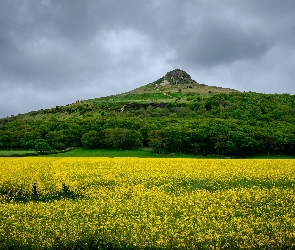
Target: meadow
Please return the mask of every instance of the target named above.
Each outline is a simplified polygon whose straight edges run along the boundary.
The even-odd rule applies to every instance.
[[[249,159],[245,160],[219,159],[129,158],[67,157],[40,157],[10,158],[0,158],[0,249],[155,249],[295,249],[295,161],[290,159],[279,160],[275,159]]]
[[[31,156],[38,155],[38,153],[32,150],[0,150],[0,157],[10,157],[27,156]]]
[[[97,149],[99,148],[92,149],[88,149],[81,147],[77,147],[79,148],[74,148],[69,151],[61,153],[56,154],[52,154],[40,155],[42,157],[58,157],[56,156],[65,157],[108,157],[112,158],[117,157],[124,157],[147,158],[224,158],[224,157],[216,155],[203,156],[186,154],[182,153],[166,153],[158,154],[153,151],[152,148],[147,147],[143,147],[139,149],[135,148],[126,150],[114,149]],[[295,157],[292,158],[295,159]]]

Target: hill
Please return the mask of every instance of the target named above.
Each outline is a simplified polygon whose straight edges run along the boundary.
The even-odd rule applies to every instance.
[[[0,149],[11,148],[20,148],[25,149],[38,148],[40,152],[55,149],[82,146],[90,148],[117,148],[122,149],[136,147],[151,147],[157,152],[185,152],[206,155],[210,154],[229,155],[248,155],[268,153],[295,155],[295,96],[287,94],[276,94],[246,93],[235,90],[201,84],[192,79],[184,70],[175,69],[154,82],[125,93],[106,97],[79,101],[75,103],[43,110],[35,111],[20,115],[0,119]]]
[[[127,93],[123,94],[123,96],[130,94],[156,93],[160,93],[167,97],[172,94],[181,92],[183,95],[195,93],[201,94],[216,93],[223,93],[236,92],[237,90],[206,85],[197,83],[196,81],[191,79],[191,76],[184,71],[179,69],[177,69],[167,73],[165,76],[152,83],[138,88],[134,90]]]
[[[17,119],[29,119],[27,118],[42,119],[51,117],[60,118],[75,117],[87,114],[89,116],[95,116],[111,112],[120,112],[131,108],[136,110],[149,107],[155,108],[159,107],[161,108],[166,107],[170,103],[189,103],[191,99],[197,96],[202,96],[202,98],[207,98],[215,94],[226,93],[239,92],[239,91],[227,88],[223,88],[214,86],[209,86],[204,84],[200,84],[190,78],[192,77],[184,71],[179,69],[168,72],[166,75],[152,83],[140,87],[128,92],[120,94],[87,100],[76,101],[76,103],[69,104],[65,106],[58,106],[49,109],[34,111],[24,114],[0,119],[0,122],[4,123],[10,121]]]

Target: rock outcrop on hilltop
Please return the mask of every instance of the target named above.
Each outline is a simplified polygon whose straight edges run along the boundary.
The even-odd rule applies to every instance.
[[[165,75],[163,83],[165,84],[165,85],[169,83],[172,84],[197,84],[197,82],[191,79],[191,76],[184,71],[179,69],[175,69],[175,70],[169,72]]]

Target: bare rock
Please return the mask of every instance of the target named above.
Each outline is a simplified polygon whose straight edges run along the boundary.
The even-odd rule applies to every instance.
[[[198,84],[197,82],[191,79],[191,76],[184,71],[179,69],[174,69],[176,70],[171,71],[166,74],[164,78],[164,82],[167,81],[171,84]]]

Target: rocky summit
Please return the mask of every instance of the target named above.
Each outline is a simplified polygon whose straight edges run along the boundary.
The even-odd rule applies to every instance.
[[[191,79],[191,76],[184,71],[180,69],[176,69],[174,70],[169,72],[165,75],[163,83],[165,83],[165,85],[169,83],[172,84],[197,84],[197,82]]]

